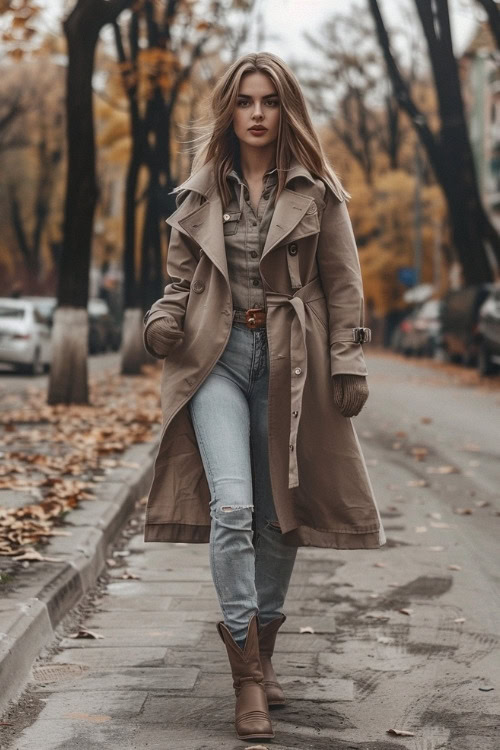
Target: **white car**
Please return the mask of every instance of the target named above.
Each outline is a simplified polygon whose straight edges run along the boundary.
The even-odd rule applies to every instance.
[[[40,374],[50,366],[51,356],[51,330],[52,314],[57,302],[53,298],[31,297],[23,298],[0,298],[0,362],[11,364],[17,368],[35,374]]]

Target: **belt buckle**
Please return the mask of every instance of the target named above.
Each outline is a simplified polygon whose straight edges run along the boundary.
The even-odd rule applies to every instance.
[[[245,311],[245,320],[247,327],[253,329],[258,327],[259,323],[265,323],[265,312],[263,308],[257,307],[259,308],[251,308]],[[258,316],[260,312],[263,316]]]

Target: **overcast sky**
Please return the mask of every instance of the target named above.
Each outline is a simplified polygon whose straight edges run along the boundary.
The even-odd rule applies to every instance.
[[[290,58],[305,59],[310,55],[310,46],[302,39],[302,34],[305,29],[311,32],[317,31],[325,20],[336,11],[344,12],[351,5],[355,4],[355,0],[257,0],[263,11],[265,22],[265,33],[269,35],[279,35],[279,40],[268,38],[263,46],[265,50],[275,53],[289,62]],[[451,17],[455,52],[459,54],[469,39],[474,27],[474,14],[477,8],[476,0],[450,0]],[[400,7],[414,4],[404,0],[381,0],[380,7],[389,28],[402,20]],[[358,6],[368,8],[367,0],[356,0]],[[255,38],[248,44],[251,50],[255,50]]]

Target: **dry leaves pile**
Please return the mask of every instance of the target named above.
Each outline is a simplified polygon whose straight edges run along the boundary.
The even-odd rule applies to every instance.
[[[0,454],[0,488],[28,493],[33,496],[33,503],[20,507],[0,507],[0,556],[10,556],[14,559],[46,559],[28,545],[48,542],[51,536],[71,533],[55,528],[64,514],[82,501],[93,498],[93,490],[109,471],[120,466],[135,467],[116,456],[134,444],[151,441],[161,420],[159,400],[159,370],[147,367],[147,374],[133,378],[104,374],[90,382],[91,406],[50,406],[45,403],[45,393],[37,389],[24,394],[22,406],[16,400],[16,395],[5,396],[0,403],[0,430],[2,450]]]

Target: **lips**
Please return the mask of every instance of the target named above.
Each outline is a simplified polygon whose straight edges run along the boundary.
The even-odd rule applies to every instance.
[[[251,133],[252,132],[266,132],[267,130],[266,128],[260,127],[254,127],[249,129]]]

